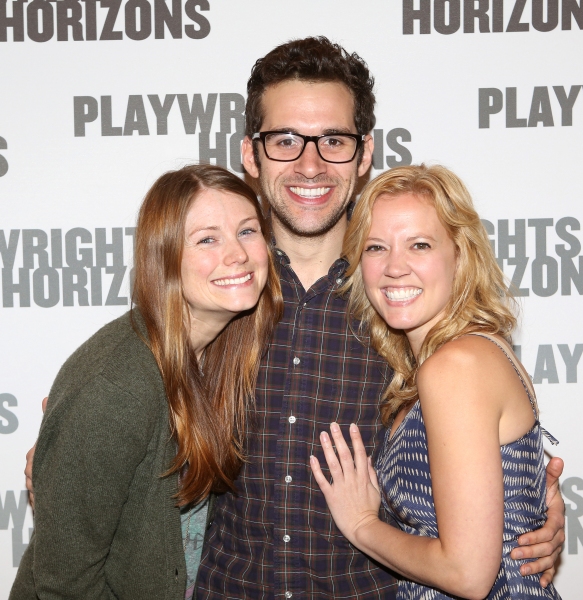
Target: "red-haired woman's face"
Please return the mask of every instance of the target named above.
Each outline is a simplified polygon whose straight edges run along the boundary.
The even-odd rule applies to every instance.
[[[268,272],[268,250],[254,206],[247,198],[231,193],[207,188],[198,196],[191,206],[187,216],[185,228],[185,242],[181,270],[183,290],[189,308],[195,331],[197,322],[211,330],[224,327],[234,316],[255,306],[266,283]]]

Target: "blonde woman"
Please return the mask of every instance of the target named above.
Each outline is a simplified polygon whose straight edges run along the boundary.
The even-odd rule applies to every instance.
[[[310,463],[337,525],[350,542],[374,559],[405,576],[399,583],[398,599],[492,598],[560,598],[552,584],[542,588],[537,575],[522,576],[510,553],[519,535],[545,523],[545,474],[541,428],[532,384],[510,346],[510,336],[516,324],[512,300],[484,229],[463,183],[448,169],[421,165],[392,169],[369,184],[355,210],[345,238],[344,253],[351,265],[345,290],[350,290],[349,310],[370,333],[374,346],[396,371],[388,387],[382,414],[388,432],[373,469],[367,458],[356,425],[350,426],[354,460],[336,423],[331,426],[332,439],[324,432],[320,438],[333,481],[332,485],[313,456]],[[378,520],[380,500],[399,524],[400,530]]]

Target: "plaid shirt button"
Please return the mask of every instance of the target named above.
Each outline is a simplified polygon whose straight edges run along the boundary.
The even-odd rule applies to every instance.
[[[294,357],[293,362],[294,365],[296,365],[300,364],[300,359],[298,357]]]
[[[284,477],[284,479],[286,483],[290,483],[292,481],[292,477],[288,475]]]
[[[296,422],[296,417],[292,415],[288,419],[289,423],[293,424],[294,423]]]

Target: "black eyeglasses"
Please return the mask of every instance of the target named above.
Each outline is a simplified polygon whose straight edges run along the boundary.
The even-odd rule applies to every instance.
[[[319,155],[324,161],[332,163],[348,163],[354,159],[359,148],[365,139],[365,135],[344,133],[309,136],[291,132],[273,131],[253,133],[251,140],[256,141],[261,140],[268,159],[283,162],[295,161],[301,156],[309,142],[314,142]]]

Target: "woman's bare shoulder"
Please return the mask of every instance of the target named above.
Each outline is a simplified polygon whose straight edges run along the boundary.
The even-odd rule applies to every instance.
[[[444,383],[454,380],[458,381],[463,380],[478,382],[488,387],[502,387],[512,379],[516,377],[513,367],[504,352],[494,343],[489,339],[475,335],[465,335],[448,342],[441,347],[421,365],[418,374],[418,386],[422,387],[429,381],[434,382],[436,377]],[[496,378],[492,377],[492,373],[496,373]]]

